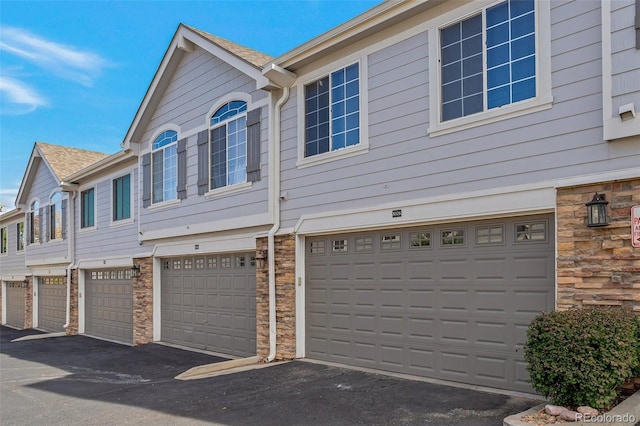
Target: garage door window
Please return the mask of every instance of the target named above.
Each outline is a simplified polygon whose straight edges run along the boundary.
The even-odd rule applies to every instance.
[[[348,240],[344,239],[340,239],[338,240],[333,240],[332,243],[332,252],[337,253],[347,253],[348,251]]]
[[[325,252],[325,242],[323,241],[314,241],[310,243],[310,253],[313,254],[324,254]]]
[[[392,251],[401,249],[401,235],[383,235],[381,238],[381,250],[386,251]]]
[[[476,227],[476,245],[501,244],[504,242],[504,227],[501,225],[493,225],[485,227]]]
[[[368,236],[366,237],[360,237],[355,239],[355,251],[358,252],[369,252],[373,251],[373,238],[372,236]]]
[[[534,222],[530,223],[524,223],[516,224],[516,242],[534,242],[532,241],[546,242],[547,238],[547,233],[546,231],[547,227],[546,222]]]
[[[431,247],[431,232],[424,232],[414,233],[410,234],[410,248],[424,248]]]
[[[443,230],[441,233],[441,244],[443,247],[460,246],[465,246],[465,233],[464,229],[456,229],[454,230]]]

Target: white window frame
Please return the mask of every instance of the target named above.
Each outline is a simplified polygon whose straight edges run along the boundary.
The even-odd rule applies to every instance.
[[[0,256],[7,256],[9,252],[9,237],[8,232],[9,226],[5,225],[5,226],[0,227]],[[4,241],[2,241],[1,236],[4,235]]]
[[[49,199],[49,203],[46,208],[47,212],[47,225],[46,230],[49,242],[56,242],[63,241],[64,237],[62,234],[63,223],[65,219],[62,215],[62,204],[65,197],[65,193],[59,190],[55,190],[51,192]],[[59,226],[60,226],[60,238],[56,238],[51,234],[54,230],[53,222],[54,220],[54,216],[51,208],[55,205],[51,201],[56,194],[60,194],[60,208],[61,218]]]
[[[357,54],[346,57],[338,62],[334,62],[318,69],[311,73],[302,76],[298,79],[296,92],[297,102],[298,137],[298,160],[296,164],[297,169],[333,161],[340,158],[344,158],[365,153],[369,151],[368,122],[368,65],[367,54],[360,52]],[[359,66],[359,92],[360,140],[358,144],[308,157],[305,157],[306,130],[305,123],[305,96],[304,89],[306,85],[328,76],[333,72],[343,69],[357,62]]]
[[[40,214],[40,209],[43,207],[39,199],[33,199],[29,204],[29,209],[27,213],[30,217],[29,224],[29,228],[27,231],[27,244],[32,245],[38,245],[42,244],[43,235],[41,235],[40,229],[42,229],[40,223],[43,218]],[[34,218],[36,214],[39,220],[38,227],[38,240],[37,243],[34,239],[34,230],[37,228],[34,228]],[[37,210],[32,209],[34,204],[37,204]]]
[[[26,247],[27,243],[27,236],[26,221],[24,220],[16,223],[16,228],[15,226],[16,232],[16,252],[19,253],[24,251]],[[20,234],[18,231],[18,224],[22,224],[23,228],[22,233],[22,248],[20,249],[18,248],[18,244],[20,241]]]
[[[98,212],[97,207],[97,185],[92,185],[88,186],[79,188],[77,199],[78,199],[78,210],[79,214],[78,223],[78,232],[82,233],[95,230],[98,228],[98,224],[97,215]],[[83,214],[82,207],[82,193],[92,188],[94,192],[94,197],[93,202],[94,206],[93,211],[94,218],[93,222],[93,226],[87,227],[82,227],[82,218]]]
[[[551,86],[550,1],[534,1],[536,25],[535,31],[536,47],[536,96],[525,100],[454,119],[445,121],[441,121],[441,87],[440,62],[440,30],[475,15],[488,8],[506,1],[499,1],[474,1],[442,15],[433,20],[433,25],[428,29],[429,45],[429,96],[430,124],[427,132],[430,137],[441,135],[511,118],[551,108],[553,100]],[[483,73],[486,79],[486,61],[483,61]],[[483,27],[483,43],[486,36],[486,31]]]
[[[134,192],[133,188],[134,178],[133,170],[129,170],[118,174],[118,175],[113,177],[109,179],[110,185],[110,208],[109,212],[110,222],[110,226],[118,226],[128,224],[134,222]],[[113,212],[114,210],[114,190],[113,185],[115,180],[123,177],[129,174],[129,184],[130,188],[129,193],[130,202],[129,206],[130,208],[129,217],[115,221]]]
[[[154,175],[153,158],[154,152],[164,150],[171,145],[176,145],[176,162],[177,160],[177,143],[181,138],[181,131],[179,126],[171,124],[160,126],[160,129],[155,132],[150,139],[149,144],[150,162],[151,160],[150,169],[150,200],[150,204],[149,208],[155,207],[158,208],[178,204],[182,201],[178,198],[177,191],[177,178],[179,173],[178,168],[179,164],[176,164],[176,197],[168,200],[164,198],[164,185],[163,188],[163,201],[154,202],[154,180],[153,173]],[[177,137],[176,141],[169,145],[166,145],[158,149],[154,149],[153,146],[157,138],[166,131],[174,131],[177,133]],[[163,160],[165,158],[163,152]]]

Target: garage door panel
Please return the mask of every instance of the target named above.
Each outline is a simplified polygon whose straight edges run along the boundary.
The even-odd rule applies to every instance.
[[[110,269],[112,270],[90,271],[85,271],[85,332],[90,335],[126,343],[131,343],[133,339],[133,291],[131,271],[127,269]]]
[[[48,331],[55,332],[64,331],[64,325],[66,321],[66,277],[62,276],[54,276],[52,277],[39,277],[38,290],[38,328]]]
[[[523,362],[522,351],[515,351],[525,343],[528,324],[539,312],[553,309],[553,265],[554,257],[552,215],[504,219],[503,224],[497,221],[456,224],[362,234],[314,237],[307,239],[306,276],[306,340],[307,356],[330,361],[522,391],[532,391],[520,369]],[[516,225],[545,222],[547,236],[542,243],[516,239]],[[465,229],[465,237],[443,248],[442,230]],[[491,239],[475,232],[491,229]],[[422,241],[415,236],[428,234]],[[337,246],[340,252],[332,252]]]
[[[256,298],[255,279],[255,263],[251,254],[220,255],[176,258],[162,261],[161,286],[162,299],[161,314],[161,337],[163,341],[234,355],[243,356],[256,355],[255,302]],[[166,297],[170,293],[175,297]],[[184,303],[177,303],[181,298]],[[191,268],[183,267],[190,264]]]
[[[24,328],[25,322],[25,311],[27,290],[26,285],[22,282],[8,282],[6,286],[6,324],[19,329]]]

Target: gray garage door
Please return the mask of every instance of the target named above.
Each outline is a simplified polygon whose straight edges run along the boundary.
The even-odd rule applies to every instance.
[[[6,295],[7,299],[6,304],[7,313],[6,318],[6,324],[19,329],[24,329],[25,311],[26,285],[22,282],[7,282],[6,287]]]
[[[38,328],[46,331],[57,332],[64,331],[64,325],[66,321],[66,277],[62,276],[54,276],[52,277],[39,277],[38,286]]]
[[[255,254],[250,253],[162,259],[161,322],[161,337],[163,341],[238,356],[254,356],[256,352],[256,287]]]
[[[531,391],[521,349],[526,340],[526,330],[531,319],[541,312],[553,309],[554,273],[553,217],[544,215],[480,222],[460,223],[345,235],[308,238],[306,244],[306,353],[308,357],[340,363],[512,390]]]
[[[89,335],[131,344],[133,337],[132,280],[130,269],[110,269],[106,270],[89,271],[85,272],[85,333]]]

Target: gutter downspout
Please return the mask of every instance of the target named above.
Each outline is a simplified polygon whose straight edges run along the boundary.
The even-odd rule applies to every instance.
[[[272,204],[273,214],[273,225],[268,234],[268,257],[269,279],[268,294],[269,292],[269,343],[270,351],[266,361],[271,362],[276,358],[277,335],[276,312],[276,293],[275,270],[275,235],[280,227],[280,178],[281,166],[280,162],[281,158],[281,106],[288,100],[290,92],[290,87],[284,86],[282,95],[275,104],[274,117],[274,144],[271,148],[272,154],[270,159],[271,171],[273,194]]]
[[[76,184],[75,188],[70,185],[68,187],[65,183],[61,183],[62,189],[70,195],[69,204],[67,208],[67,222],[68,244],[68,250],[70,262],[66,269],[66,321],[62,328],[68,329],[70,323],[71,284],[72,274],[72,270],[75,266],[75,234],[74,230],[75,210]]]

